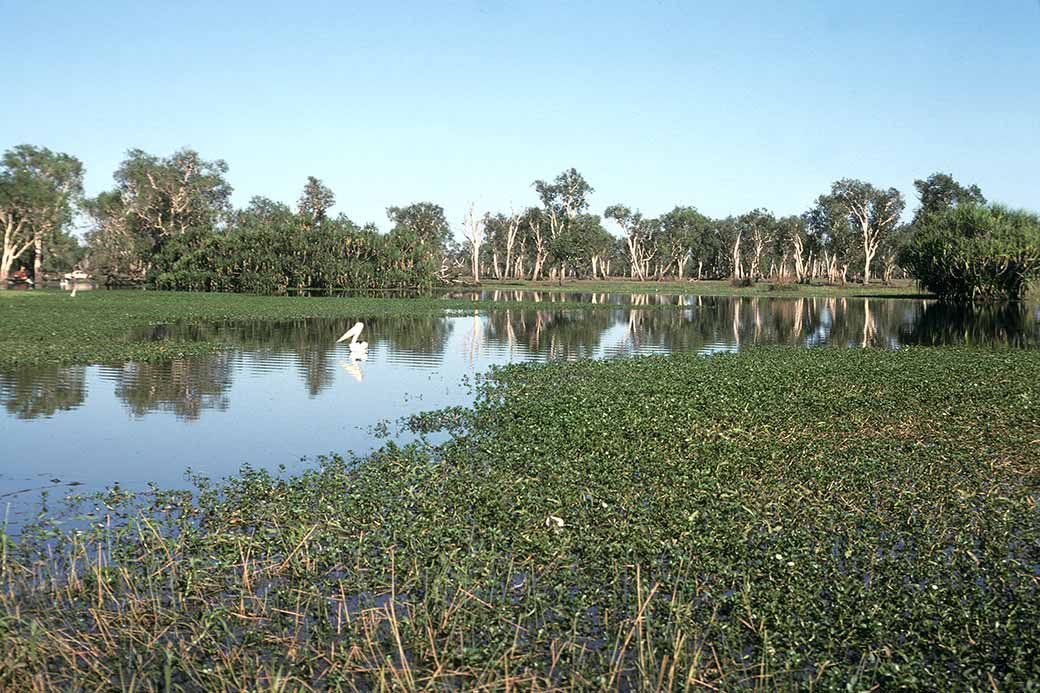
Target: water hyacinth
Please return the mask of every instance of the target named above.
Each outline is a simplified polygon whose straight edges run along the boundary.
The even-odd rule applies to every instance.
[[[1040,684],[1040,513],[1040,352],[918,348],[895,351],[773,348],[707,358],[685,355],[504,367],[485,378],[475,407],[414,420],[424,432],[447,424],[455,435],[440,445],[387,446],[363,459],[332,459],[294,478],[248,469],[220,483],[197,479],[194,493],[155,491],[135,497],[117,489],[87,504],[78,520],[51,510],[15,541],[5,540],[0,579],[0,688],[177,690],[498,688],[655,690],[811,688],[827,690],[991,688],[1024,689]]]

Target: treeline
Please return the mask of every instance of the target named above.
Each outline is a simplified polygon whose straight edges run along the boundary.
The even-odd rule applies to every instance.
[[[535,204],[520,210],[480,213],[471,206],[461,225],[462,243],[456,242],[442,208],[428,201],[386,210],[393,228],[382,234],[372,225],[359,226],[344,215],[330,216],[336,197],[319,179],[309,178],[295,207],[257,197],[244,209],[233,209],[226,162],[205,160],[188,148],[163,158],[132,149],[115,173],[115,187],[93,198],[83,197],[81,163],[72,156],[23,144],[5,153],[0,170],[0,221],[4,230],[0,283],[16,268],[32,268],[32,277],[84,265],[106,284],[147,283],[165,289],[281,294],[296,289],[424,288],[468,278],[551,280],[622,277],[646,281],[668,279],[730,279],[740,282],[885,282],[909,272],[938,294],[955,298],[1021,296],[1040,269],[1040,226],[1035,215],[989,205],[976,185],[965,186],[941,172],[915,182],[920,204],[910,224],[902,221],[906,203],[900,191],[853,179],[838,180],[802,214],[778,217],[764,208],[716,220],[689,206],[679,206],[654,219],[623,204],[609,205],[600,216],[589,211],[592,187],[575,168],[533,184]],[[78,211],[91,220],[84,249],[69,232]],[[614,224],[621,235],[609,233],[604,223]]]
[[[573,168],[551,181],[534,182],[541,204],[513,214],[486,215],[482,222],[466,223],[465,234],[473,275],[499,278],[534,279],[628,277],[635,280],[696,279],[772,280],[806,282],[818,280],[834,283],[888,281],[901,271],[900,253],[920,226],[950,208],[987,204],[977,186],[964,187],[948,175],[939,173],[915,182],[922,203],[911,223],[901,221],[906,202],[899,191],[848,178],[836,182],[803,214],[778,217],[764,208],[718,219],[710,218],[691,206],[678,206],[657,218],[648,218],[624,204],[611,205],[599,216],[588,214],[588,197],[594,190]],[[603,220],[613,221],[624,235],[616,238],[603,227]]]
[[[334,217],[328,212],[335,203],[334,193],[314,177],[308,180],[295,208],[265,198],[255,197],[244,210],[232,209],[226,162],[203,160],[196,152],[185,149],[164,158],[131,149],[115,174],[115,188],[90,199],[82,195],[83,166],[73,157],[24,144],[5,153],[0,169],[0,222],[4,230],[0,285],[16,270],[31,268],[34,280],[81,265],[105,285],[146,284],[165,289],[281,294],[293,289],[429,288],[448,279],[450,227],[441,208],[425,203],[387,210],[395,226],[385,235],[372,225],[359,226],[342,214]],[[82,248],[70,231],[78,211],[91,222]]]

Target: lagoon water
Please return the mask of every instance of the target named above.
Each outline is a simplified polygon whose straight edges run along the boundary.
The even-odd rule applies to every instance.
[[[1040,305],[1019,305],[966,308],[913,299],[779,298],[588,294],[541,294],[545,308],[497,310],[449,317],[418,316],[367,319],[364,337],[370,344],[367,361],[354,363],[346,346],[333,344],[349,321],[317,320],[155,327],[148,337],[180,340],[217,339],[230,346],[219,354],[162,363],[23,368],[0,372],[0,435],[6,455],[0,461],[0,523],[5,510],[12,527],[24,521],[38,504],[41,489],[58,498],[72,490],[100,490],[117,481],[125,488],[144,488],[149,481],[165,487],[184,486],[186,468],[214,477],[230,474],[246,463],[256,467],[298,469],[319,455],[347,451],[363,452],[384,442],[376,433],[386,422],[393,436],[398,418],[426,410],[471,402],[475,378],[495,364],[552,359],[610,358],[641,354],[693,351],[706,354],[770,345],[898,348],[905,345],[993,344],[1013,348],[1040,348]],[[592,311],[561,310],[552,304],[564,300],[603,304]],[[509,293],[498,298],[533,300],[533,295]]]

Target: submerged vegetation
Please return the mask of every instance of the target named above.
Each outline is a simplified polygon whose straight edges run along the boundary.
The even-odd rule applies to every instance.
[[[777,348],[704,358],[687,355],[505,367],[490,375],[474,408],[421,417],[412,423],[424,431],[448,424],[455,435],[442,445],[388,446],[363,460],[327,459],[319,468],[285,480],[250,468],[221,483],[198,480],[196,492],[159,491],[135,496],[113,488],[86,514],[63,525],[54,506],[16,542],[5,540],[0,568],[0,686],[7,688],[96,688],[175,689],[504,687],[673,689],[807,688],[862,691],[873,687],[1027,689],[1040,683],[1039,497],[1040,491],[1040,352],[963,349],[803,350]]]

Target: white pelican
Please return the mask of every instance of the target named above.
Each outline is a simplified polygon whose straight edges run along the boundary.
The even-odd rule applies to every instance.
[[[346,340],[349,338],[351,340],[349,345],[352,356],[357,355],[367,355],[368,343],[363,341],[357,341],[364,328],[363,322],[358,322],[346,332],[337,340],[337,344]]]

